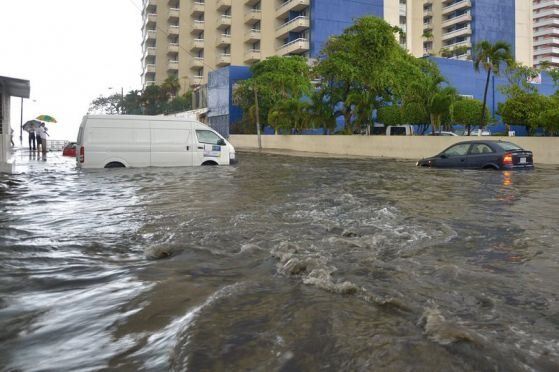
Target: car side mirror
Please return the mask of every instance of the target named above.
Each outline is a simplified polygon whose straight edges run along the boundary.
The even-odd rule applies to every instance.
[[[226,144],[225,140],[220,138],[217,142],[217,145],[221,146],[225,146]]]
[[[441,154],[440,157],[442,159],[446,159],[448,156],[445,154]]]

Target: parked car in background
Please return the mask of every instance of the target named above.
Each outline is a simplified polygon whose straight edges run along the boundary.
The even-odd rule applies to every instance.
[[[427,135],[440,136],[459,136],[456,133],[447,131],[441,131],[439,132],[435,132],[427,134]]]
[[[405,124],[407,125],[389,126],[386,129],[386,135],[389,136],[409,136],[414,135],[414,129],[412,125],[409,125]]]
[[[76,157],[76,147],[77,143],[75,142],[69,142],[63,149],[63,156]]]
[[[475,129],[476,130],[472,130],[470,133],[471,136],[491,136],[491,132],[489,130]],[[464,135],[468,135],[466,130]]]
[[[417,166],[426,167],[449,168],[497,169],[507,170],[516,169],[534,169],[532,152],[524,149],[510,142],[498,141],[467,141],[455,144],[446,149],[439,154],[432,157],[422,159],[417,162]]]

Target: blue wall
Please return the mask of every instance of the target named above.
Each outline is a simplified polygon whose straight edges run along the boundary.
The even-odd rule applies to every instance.
[[[472,40],[473,46],[483,40],[487,40],[491,42],[500,41],[505,41],[511,45],[513,54],[516,40],[515,29],[516,25],[515,16],[515,0],[476,0],[472,2],[472,14],[473,18],[472,27]]]
[[[344,29],[352,25],[355,19],[368,15],[374,15],[382,18],[384,15],[384,0],[316,0],[311,3],[310,55],[315,58],[319,55],[322,48],[330,36],[342,33]]]
[[[238,81],[250,78],[253,75],[248,67],[240,66],[230,66],[212,71],[208,74],[208,119],[210,126],[224,136],[228,137],[230,130],[229,125],[239,121],[242,117],[242,110],[233,104],[233,89]]]

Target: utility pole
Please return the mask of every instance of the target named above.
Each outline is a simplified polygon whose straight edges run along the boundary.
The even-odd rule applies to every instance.
[[[21,101],[21,105],[20,122],[20,146],[22,146],[22,142],[23,134],[22,135],[23,129],[23,104],[24,100],[22,96]]]
[[[260,152],[262,150],[261,137],[260,121],[259,116],[259,107],[257,91],[256,85],[253,89],[254,90],[255,104],[255,108],[256,124],[257,128],[258,148]]]

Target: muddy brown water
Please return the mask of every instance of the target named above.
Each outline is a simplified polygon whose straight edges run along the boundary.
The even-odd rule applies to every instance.
[[[503,172],[417,169],[412,162],[295,157],[241,153],[238,167],[77,171],[72,160],[51,153],[47,162],[22,157],[14,175],[0,175],[0,370],[177,370],[338,371],[343,370],[546,371],[559,370],[559,167],[542,167],[530,172]]]

